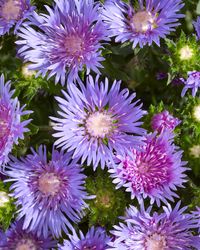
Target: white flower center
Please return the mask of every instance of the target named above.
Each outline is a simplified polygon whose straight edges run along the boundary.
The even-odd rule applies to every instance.
[[[200,121],[200,105],[196,105],[198,106],[195,106],[193,111],[193,115],[196,121],[197,120],[199,123]]]
[[[5,119],[1,119],[0,117],[0,139],[1,139],[7,134],[8,130],[8,124],[6,120]]]
[[[187,45],[185,46],[182,48],[181,48],[179,53],[180,55],[180,59],[183,60],[187,60],[191,59],[191,58],[193,55],[193,49],[192,49]]]
[[[8,203],[10,199],[9,198],[8,194],[6,192],[2,191],[0,191],[0,207],[4,207],[6,204],[7,203]]]
[[[68,55],[72,55],[72,56],[76,55],[76,54],[81,52],[83,49],[83,42],[82,38],[81,38],[78,36],[70,36],[65,38],[65,47]]]
[[[44,194],[48,196],[48,195],[53,196],[57,194],[60,189],[60,186],[61,182],[59,178],[53,173],[45,173],[39,178],[38,185],[39,190]]]
[[[150,12],[146,11],[140,11],[135,14],[134,15],[131,19],[131,25],[135,31],[140,33],[144,33],[149,30],[156,28],[156,24],[155,19]]]
[[[17,250],[37,250],[37,247],[34,242],[30,239],[23,239],[17,244],[16,249]]]
[[[166,247],[166,242],[165,237],[156,233],[154,234],[147,239],[145,244],[146,250],[164,250]]]
[[[200,145],[195,145],[191,148],[190,148],[189,152],[190,150],[190,155],[196,158],[200,158]]]
[[[104,113],[98,112],[94,112],[96,113],[91,114],[88,118],[86,122],[86,129],[89,134],[94,137],[99,137],[103,138],[113,130],[113,120],[111,116],[111,115]]]
[[[2,7],[1,11],[1,15],[4,19],[8,21],[11,20],[17,20],[19,16],[20,12],[20,8],[19,4],[16,3],[16,0],[6,0]]]
[[[28,78],[36,74],[36,71],[28,69],[29,64],[24,64],[26,65],[23,65],[22,69],[22,73],[25,78]]]

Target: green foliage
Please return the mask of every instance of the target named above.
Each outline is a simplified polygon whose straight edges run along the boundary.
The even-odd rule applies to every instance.
[[[170,79],[174,79],[174,76],[179,75],[184,77],[188,77],[187,76],[188,71],[199,70],[200,70],[200,60],[199,47],[199,43],[198,43],[195,35],[191,35],[187,37],[185,33],[182,31],[180,36],[176,42],[172,41],[173,40],[166,39],[166,43],[168,48],[168,53],[162,57],[169,63],[169,67]]]
[[[8,196],[8,185],[6,186],[1,180],[0,183],[0,228],[4,229],[3,230],[7,229],[14,215],[15,210],[14,201],[11,197]]]
[[[91,195],[96,195],[96,198],[88,201],[90,207],[89,208],[88,219],[89,217],[89,225],[96,225],[105,226],[108,230],[112,228],[112,225],[118,221],[118,217],[123,215],[126,206],[129,200],[126,196],[122,189],[116,190],[111,178],[109,176],[107,172],[99,169],[98,170],[95,176],[88,177],[86,181],[86,186],[87,192]]]

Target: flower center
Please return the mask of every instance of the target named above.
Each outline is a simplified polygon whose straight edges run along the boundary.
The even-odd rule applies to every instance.
[[[83,49],[83,42],[82,38],[81,38],[77,36],[70,36],[66,38],[65,39],[65,47],[68,55],[72,55],[72,56],[76,55],[76,54],[81,52]]]
[[[145,246],[147,250],[164,250],[166,246],[166,242],[165,237],[156,233],[155,233],[146,240]]]
[[[37,248],[34,242],[30,239],[23,239],[17,244],[16,249],[17,250],[37,250]]]
[[[19,16],[20,12],[20,8],[19,4],[16,3],[16,0],[5,0],[3,5],[1,9],[1,17],[2,17],[6,20],[8,21],[13,20],[17,20]]]
[[[0,191],[0,207],[4,207],[6,203],[10,202],[9,201],[9,197],[7,193],[2,191]]]
[[[89,116],[86,122],[86,129],[89,134],[94,137],[101,138],[103,138],[110,133],[113,129],[113,120],[110,114],[98,112],[96,112],[90,115]]]
[[[191,59],[191,58],[193,55],[193,50],[187,45],[181,49],[180,52],[180,59],[183,60],[187,60]]]
[[[131,19],[131,25],[136,32],[140,33],[144,33],[149,30],[156,28],[155,18],[154,18],[150,12],[146,11],[140,11],[135,14],[134,15]]]
[[[109,208],[111,205],[111,200],[110,195],[105,193],[104,195],[99,195],[97,198],[97,202],[102,206],[106,208]]]
[[[53,173],[45,173],[39,178],[38,185],[39,190],[44,194],[48,196],[53,196],[57,194],[60,189],[60,186],[61,182],[59,178]]]
[[[8,122],[0,117],[0,139],[2,139],[9,131],[9,129]]]
[[[193,111],[193,115],[196,121],[200,122],[200,105],[196,105],[198,106],[195,106]]]
[[[190,148],[189,152],[190,150],[190,155],[196,158],[200,158],[200,145],[195,145],[191,148]]]

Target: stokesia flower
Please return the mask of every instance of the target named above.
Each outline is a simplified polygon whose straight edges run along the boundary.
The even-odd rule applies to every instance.
[[[82,164],[87,158],[87,165],[93,164],[94,171],[100,163],[103,169],[107,163],[113,159],[113,152],[119,150],[123,151],[131,145],[135,146],[141,143],[141,135],[144,134],[145,130],[139,127],[143,123],[138,120],[146,113],[140,109],[142,105],[137,105],[138,100],[133,103],[132,102],[136,95],[134,94],[129,95],[129,90],[127,89],[120,90],[120,81],[114,81],[110,90],[108,90],[108,80],[106,77],[105,82],[99,82],[99,75],[94,79],[90,75],[86,81],[86,88],[81,81],[79,81],[80,89],[74,84],[68,85],[68,94],[64,90],[63,92],[65,99],[58,97],[56,98],[62,111],[58,113],[63,117],[59,118],[51,117],[52,120],[57,123],[53,128],[57,131],[53,136],[59,138],[54,144],[62,147],[63,150],[74,151],[73,157],[82,158]]]
[[[131,192],[131,198],[133,199],[136,197],[140,203],[140,201],[149,197],[152,205],[156,201],[157,205],[160,206],[160,201],[167,203],[168,200],[174,201],[173,197],[179,197],[176,193],[177,187],[183,187],[183,183],[186,182],[186,175],[184,172],[188,169],[184,166],[186,162],[181,161],[182,153],[177,146],[174,145],[173,140],[173,135],[167,131],[157,136],[155,133],[146,136],[145,143],[140,149],[132,149],[129,154],[117,155],[116,165],[108,171],[111,173],[111,177],[114,178],[113,183],[117,184],[116,188],[120,188],[122,186],[126,187],[126,191]]]
[[[152,117],[151,123],[152,129],[159,132],[159,133],[166,129],[172,131],[182,122],[177,118],[173,117],[167,110],[164,110],[163,112],[156,114]]]
[[[88,198],[83,185],[85,181],[85,175],[81,174],[81,169],[76,160],[71,160],[71,155],[68,153],[59,152],[53,149],[51,161],[47,161],[46,147],[40,146],[38,152],[35,152],[32,148],[32,153],[25,158],[21,158],[21,160],[12,157],[5,172],[10,178],[8,181],[14,181],[11,187],[12,192],[11,196],[17,199],[16,204],[18,208],[18,219],[24,218],[23,228],[29,230],[36,232],[38,236],[42,235],[47,238],[49,229],[53,236],[57,237],[61,236],[61,230],[68,234],[68,228],[71,228],[71,222],[78,223],[82,214],[82,209],[87,206],[84,200]]]
[[[5,76],[1,75],[0,80],[0,166],[8,162],[8,155],[11,151],[14,145],[14,144],[18,144],[18,140],[24,138],[24,132],[30,131],[25,127],[31,120],[26,120],[22,122],[21,121],[21,116],[26,115],[31,113],[31,111],[23,111],[23,110],[25,106],[24,106],[20,108],[20,104],[17,97],[16,98],[12,98],[13,94],[14,94],[14,90],[10,90],[11,86],[10,81],[6,83],[4,83],[4,77]]]
[[[143,1],[140,0],[134,5],[139,6],[135,8],[129,4],[123,2],[119,0],[107,0],[105,4],[105,8],[103,12],[103,18],[105,22],[108,26],[110,30],[110,36],[114,36],[116,42],[123,42],[130,41],[133,45],[134,49],[138,43],[140,47],[142,47],[147,44],[150,46],[154,41],[159,47],[160,43],[160,38],[165,38],[170,32],[175,30],[175,27],[179,25],[178,19],[185,16],[181,14],[177,14],[184,5],[181,0],[149,0]]]
[[[23,229],[23,221],[21,220],[17,221],[11,225],[11,227],[4,233],[2,233],[0,240],[0,249],[5,250],[48,250],[56,247],[56,241],[52,239],[49,235],[46,239],[42,237],[38,237],[34,234]]]
[[[80,230],[78,236],[74,229],[72,230],[73,234],[68,234],[69,240],[65,240],[64,243],[64,245],[59,247],[59,250],[75,250],[73,249],[80,250],[85,250],[89,249],[94,250],[105,250],[108,248],[107,245],[110,240],[111,239],[107,236],[105,231],[101,228],[97,228],[91,227],[85,236]]]
[[[197,219],[198,227],[198,231],[200,234],[200,207],[196,207],[196,211],[193,211],[193,215],[195,219],[196,218]]]
[[[34,13],[33,18],[30,18],[30,22],[25,24],[17,35],[22,39],[15,42],[20,46],[18,51],[21,57],[23,57],[25,61],[31,63],[29,68],[33,70],[38,70],[37,75],[42,75],[43,77],[47,74],[49,78],[55,75],[55,82],[58,83],[60,79],[63,86],[67,77],[69,82],[77,78],[78,78],[78,72],[86,68],[87,75],[92,70],[97,73],[100,73],[98,69],[102,67],[101,62],[105,59],[101,56],[102,46],[101,41],[105,41],[108,40],[107,31],[99,15],[99,4],[91,0],[78,1],[76,0],[55,0],[54,10],[46,6],[48,14],[40,14]]]
[[[34,7],[30,5],[30,0],[0,0],[0,35],[3,35],[8,32],[14,25],[15,27],[15,33],[17,30],[21,25],[23,21],[31,15],[34,9]]]
[[[188,72],[188,76],[187,80],[186,80],[182,78],[181,79],[184,83],[185,85],[181,93],[181,97],[185,96],[185,94],[187,91],[187,90],[191,88],[192,90],[192,96],[195,97],[198,90],[200,86],[200,72],[194,71],[190,72]]]
[[[196,22],[193,22],[193,24],[195,28],[197,35],[198,41],[200,38],[200,17],[198,17]]]
[[[120,223],[119,226],[114,226],[112,233],[115,237],[115,241],[109,243],[110,247],[109,250],[154,250],[190,250],[194,247],[196,250],[200,249],[200,240],[199,236],[195,236],[192,231],[198,227],[197,221],[192,214],[185,213],[186,207],[180,208],[180,202],[178,202],[173,210],[168,203],[167,206],[163,206],[164,211],[159,213],[155,212],[152,213],[152,207],[148,207],[145,211],[144,205],[142,204],[139,211],[136,207],[132,206],[127,210],[125,217],[123,217],[123,223]]]

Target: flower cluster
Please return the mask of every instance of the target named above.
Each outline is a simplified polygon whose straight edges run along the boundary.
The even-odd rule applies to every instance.
[[[198,249],[200,248],[200,240],[199,236],[194,236],[191,230],[197,228],[197,221],[192,214],[184,213],[187,207],[180,208],[180,202],[178,202],[173,210],[170,205],[163,207],[163,212],[159,214],[155,212],[151,215],[152,207],[144,208],[144,205],[141,205],[140,210],[133,206],[128,209],[126,215],[123,219],[124,219],[124,223],[120,223],[119,226],[114,226],[112,233],[115,237],[114,241],[109,243],[110,247],[109,250],[145,250],[149,249],[154,250],[168,250],[172,249],[176,250],[181,249],[188,250],[193,248]]]
[[[177,29],[178,39],[166,38],[180,24],[179,20],[185,16],[181,11],[184,5],[183,0],[137,0],[133,1],[113,0],[100,1],[92,0],[54,0],[50,7],[37,0],[37,12],[29,0],[0,0],[0,36],[6,35],[0,40],[0,50],[7,44],[15,40],[18,59],[14,57],[14,50],[0,54],[0,64],[2,71],[9,65],[10,71],[4,74],[14,81],[14,88],[10,82],[5,83],[3,73],[0,79],[0,250],[48,250],[52,249],[67,250],[178,250],[200,249],[200,206],[199,202],[200,190],[194,183],[198,182],[200,151],[200,99],[196,96],[200,85],[200,17],[190,25],[195,28],[196,34],[189,35]],[[187,200],[181,191],[187,181],[191,196],[191,208],[198,207],[194,213],[186,212],[187,207],[183,207],[174,199],[181,197],[183,204]],[[27,118],[32,111],[24,111],[25,106],[20,107],[20,103],[28,99],[27,106],[34,110],[34,124],[30,125],[30,131],[24,141],[24,133],[29,131],[27,126],[31,120]],[[189,169],[186,165],[181,148],[185,150],[184,155],[193,171],[188,182],[186,173]],[[157,87],[157,80],[149,78],[152,73],[163,82],[168,78],[169,87],[161,84]],[[144,101],[145,109],[149,109],[149,115],[142,109],[143,103],[136,97],[136,92],[131,93],[127,86],[138,91],[137,96]],[[141,83],[150,81],[148,87],[136,88]],[[155,60],[156,65],[163,64],[157,70],[151,63]],[[6,36],[13,27],[15,35]],[[192,88],[192,96],[184,94]],[[123,213],[128,204],[132,205]],[[42,106],[46,109],[41,114]],[[180,99],[176,100],[177,92]],[[47,152],[50,147],[53,152]],[[151,206],[145,208],[148,202]]]

